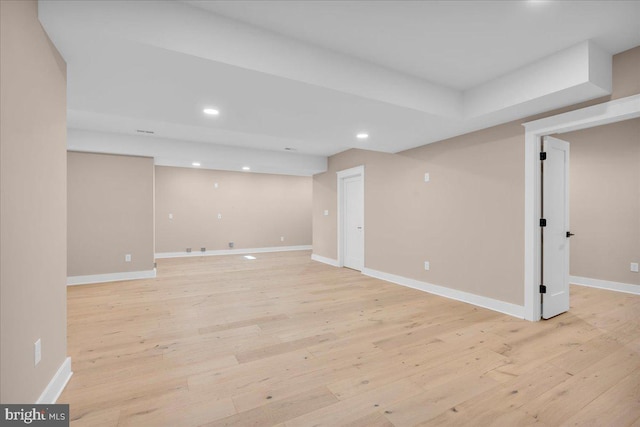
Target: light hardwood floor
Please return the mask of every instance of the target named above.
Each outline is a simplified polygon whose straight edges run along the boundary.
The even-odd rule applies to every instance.
[[[640,426],[640,296],[572,286],[572,310],[552,320],[534,323],[363,276],[356,272],[310,261],[310,252],[258,254],[255,261],[238,256],[159,259],[157,279],[71,287],[68,291],[68,344],[74,375],[58,402],[71,404],[72,426],[343,426],[490,425],[509,426],[539,425]]]

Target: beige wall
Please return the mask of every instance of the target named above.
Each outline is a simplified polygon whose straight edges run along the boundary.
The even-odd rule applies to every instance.
[[[306,177],[208,170],[191,168],[162,167],[158,166],[155,173],[156,233],[156,253],[183,252],[190,247],[195,253],[203,247],[209,250],[220,250],[229,249],[228,242],[234,242],[234,249],[307,245],[311,245],[311,178]],[[169,219],[169,214],[173,214],[173,219]],[[223,217],[218,219],[218,213]]]
[[[154,163],[152,158],[74,152],[68,152],[68,276],[76,276],[152,270],[154,265],[153,196],[153,187]],[[125,254],[131,254],[131,262],[125,262]]]
[[[609,125],[557,135],[570,143],[570,215],[571,231],[576,234],[571,240],[571,275],[640,285],[640,274],[629,271],[631,262],[640,263],[640,118]]]
[[[337,258],[336,182],[335,171],[365,164],[365,267],[520,305],[524,302],[523,278],[524,274],[524,129],[521,124],[535,118],[528,118],[420,147],[393,155],[352,150],[330,157],[328,172],[314,176],[313,227],[313,254],[333,259]],[[570,107],[535,116],[539,118],[635,94],[640,92],[640,46],[613,57],[613,95]],[[424,185],[423,172],[430,172],[431,182]],[[424,261],[430,261],[430,271],[424,271]],[[328,217],[321,214],[326,208],[331,212]]]
[[[0,399],[1,403],[28,403],[36,401],[66,358],[66,65],[44,32],[37,18],[37,1],[0,1],[0,195],[0,223],[1,245],[0,254]],[[34,368],[34,343],[39,338],[42,343],[42,361]]]

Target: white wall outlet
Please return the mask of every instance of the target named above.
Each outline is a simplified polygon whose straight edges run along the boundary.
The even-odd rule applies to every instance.
[[[426,270],[430,270],[430,265],[429,261],[425,261],[424,264],[424,269]]]
[[[216,188],[216,190],[219,186],[220,185],[216,182],[215,184],[214,182],[214,188]]]
[[[131,262],[132,259],[131,254],[126,254],[125,257],[125,262]]]
[[[171,213],[170,212],[168,216],[171,221],[173,218],[173,214]]]
[[[631,263],[630,266],[630,271],[633,272],[639,272],[639,263]]]
[[[281,236],[280,239],[281,242],[284,242],[285,240],[284,236]]]
[[[41,341],[41,339],[38,339],[34,344],[34,366],[38,365],[41,360],[42,356]]]
[[[218,219],[222,219],[222,214],[220,213],[218,213],[217,216]]]
[[[429,173],[425,173],[424,176],[424,181],[425,183],[430,181],[430,177]]]
[[[329,215],[329,211],[328,210],[324,210],[323,214],[324,216],[328,216]]]

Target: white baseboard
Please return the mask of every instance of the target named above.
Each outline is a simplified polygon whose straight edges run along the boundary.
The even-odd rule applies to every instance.
[[[312,254],[311,257],[312,260],[330,265],[338,268],[338,264],[337,260],[321,256],[316,254]]]
[[[514,304],[457,290],[392,274],[378,271],[364,267],[362,273],[368,276],[437,295],[456,300],[468,303],[512,316],[522,319],[524,319],[524,306]]]
[[[143,271],[123,272],[102,274],[79,276],[71,276],[67,277],[67,285],[79,285],[99,283],[119,281],[155,278],[156,276],[156,269]]]
[[[71,358],[67,357],[61,365],[58,370],[49,383],[36,402],[36,404],[55,404],[73,374],[71,367]]]
[[[238,249],[216,250],[209,250],[204,252],[200,251],[184,252],[173,252],[155,253],[155,259],[167,258],[190,257],[208,256],[229,255],[234,255],[258,253],[280,252],[309,250],[313,249],[311,245],[301,245],[297,246],[288,246],[270,247],[256,248]]]
[[[609,281],[605,280],[589,278],[577,276],[570,276],[570,283],[581,286],[597,288],[638,295],[640,295],[640,285],[636,285],[618,282]]]

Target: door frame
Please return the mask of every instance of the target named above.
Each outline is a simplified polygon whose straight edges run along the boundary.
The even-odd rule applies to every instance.
[[[361,179],[361,188],[363,200],[363,241],[366,233],[366,227],[364,227],[364,218],[366,214],[364,207],[365,199],[364,187],[365,177],[365,168],[363,164],[352,168],[336,172],[337,174],[337,212],[338,216],[337,243],[337,261],[338,267],[344,267],[344,240],[346,236],[344,229],[345,213],[344,211],[345,207],[344,198],[345,179],[359,176]],[[364,244],[363,247],[363,269],[365,262],[365,255]]]
[[[541,207],[541,191],[540,160],[539,156],[541,140],[543,136],[589,128],[609,124],[640,117],[640,94],[639,94],[525,123],[525,171],[524,230],[524,316],[526,320],[537,321],[541,320],[541,294],[539,293],[541,260],[540,252],[541,248],[541,232],[539,223]]]

